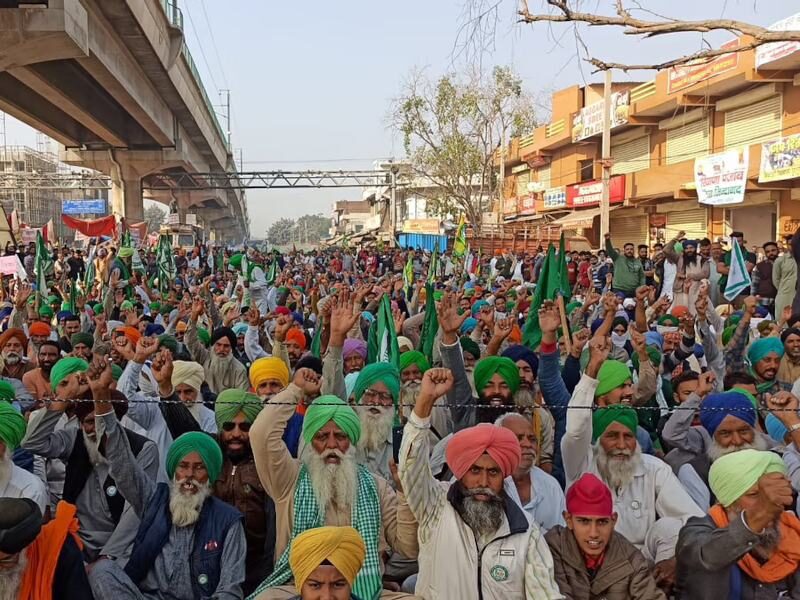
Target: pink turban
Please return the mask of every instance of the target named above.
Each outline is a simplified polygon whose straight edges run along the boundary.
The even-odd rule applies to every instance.
[[[367,357],[367,348],[366,343],[362,340],[353,338],[349,338],[344,341],[342,356],[346,359],[353,354],[359,354],[365,361]]]
[[[453,436],[446,448],[446,461],[456,478],[460,480],[482,454],[486,453],[499,465],[504,477],[510,476],[519,464],[521,457],[521,450],[517,437],[508,428],[483,423],[460,431]]]

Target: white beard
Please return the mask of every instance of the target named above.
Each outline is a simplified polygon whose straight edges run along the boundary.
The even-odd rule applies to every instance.
[[[0,457],[0,488],[5,488],[11,478],[14,466],[11,455],[7,447],[3,453],[2,457]]]
[[[322,454],[318,454],[311,445],[306,445],[302,452],[301,459],[307,469],[317,503],[323,514],[330,503],[342,508],[352,506],[356,500],[358,479],[357,474],[357,465],[355,457],[355,447],[351,445],[346,454],[336,450],[327,450]],[[332,454],[338,456],[341,462],[337,464],[326,464],[324,457]]]
[[[83,436],[85,446],[90,459],[91,465],[96,466],[102,464],[107,464],[106,457],[102,456],[99,450],[99,437],[96,433],[91,437],[81,428],[81,432]]]
[[[609,456],[601,445],[598,442],[595,447],[595,455],[598,471],[604,481],[612,491],[626,487],[632,480],[635,472],[642,462],[641,455],[641,451],[638,442],[634,452],[630,454],[628,460],[620,460]]]
[[[190,413],[199,424],[201,421],[201,409],[202,405],[201,402],[196,401],[194,402],[189,402],[185,403],[186,408],[188,409]]]
[[[754,449],[763,451],[769,449],[766,441],[760,435],[755,435],[753,444],[747,443],[737,446],[724,447],[718,444],[716,440],[712,436],[710,444],[706,451],[708,457],[712,463],[723,456],[738,451],[748,449]]]
[[[384,446],[387,441],[391,432],[394,415],[392,407],[379,407],[381,411],[378,415],[372,413],[369,406],[360,406],[358,407],[362,430],[358,444],[358,448],[368,452],[375,451]]]
[[[0,600],[17,600],[19,592],[19,588],[28,563],[25,549],[19,555],[17,564],[9,569],[0,569]]]
[[[171,485],[169,506],[173,524],[177,527],[184,527],[192,525],[199,519],[200,513],[205,501],[211,494],[211,488],[208,482],[202,484],[194,480],[190,481],[196,486],[198,491],[194,494],[184,493],[181,489],[181,485],[187,480],[181,480],[173,479]]]
[[[399,397],[399,406],[401,407],[402,413],[407,417],[412,411],[421,387],[421,383],[415,381],[402,384]]]

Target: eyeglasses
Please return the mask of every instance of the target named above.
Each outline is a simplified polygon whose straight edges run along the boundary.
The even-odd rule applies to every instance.
[[[234,422],[224,422],[222,425],[223,431],[230,432],[237,428],[244,433],[248,433],[251,427],[251,423],[247,422],[236,423]]]
[[[393,400],[392,395],[388,392],[382,392],[372,389],[368,389],[363,392],[362,397],[364,399],[370,400],[376,398],[383,402],[390,402]]]

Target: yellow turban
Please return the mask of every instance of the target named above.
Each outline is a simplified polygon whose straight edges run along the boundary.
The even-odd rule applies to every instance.
[[[311,573],[325,561],[330,562],[352,586],[363,564],[366,552],[365,545],[358,531],[351,527],[338,527],[326,526],[305,531],[292,540],[289,558],[290,567],[293,573],[296,589],[300,592],[304,583]]]
[[[202,384],[205,379],[205,374],[204,367],[197,362],[189,361],[174,361],[173,366],[173,372],[171,382],[174,387],[180,384],[186,384],[199,392]]]
[[[249,373],[250,380],[253,390],[257,390],[259,385],[265,381],[274,379],[279,381],[284,388],[289,384],[289,373],[288,368],[282,359],[275,357],[263,357],[252,363]]]

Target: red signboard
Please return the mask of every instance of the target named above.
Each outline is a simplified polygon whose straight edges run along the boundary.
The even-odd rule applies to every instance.
[[[684,65],[671,68],[668,72],[668,78],[667,93],[670,94],[737,68],[739,57],[739,52],[728,53],[706,60],[693,61]],[[721,49],[734,49],[739,47],[739,40],[735,39],[722,45]]]
[[[518,199],[518,210],[521,215],[530,215],[535,214],[535,197],[533,194],[529,194]]]
[[[566,191],[566,198],[567,206],[572,208],[577,207],[598,206],[602,196],[602,180],[594,180],[567,186]],[[625,175],[617,175],[611,177],[609,183],[609,200],[610,204],[619,204],[624,202],[625,196]]]

